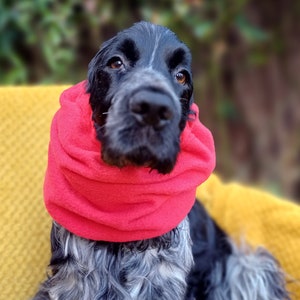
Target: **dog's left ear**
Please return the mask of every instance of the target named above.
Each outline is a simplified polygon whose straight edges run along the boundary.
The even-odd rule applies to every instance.
[[[193,79],[192,72],[190,71],[186,73],[187,78],[186,83],[185,83],[183,92],[181,96],[182,100],[184,100],[185,104],[190,108],[191,106],[194,102],[194,93],[193,95],[194,90],[193,83]],[[191,69],[191,66],[188,68]]]
[[[193,89],[189,100],[189,107],[191,107],[194,102],[194,98]]]

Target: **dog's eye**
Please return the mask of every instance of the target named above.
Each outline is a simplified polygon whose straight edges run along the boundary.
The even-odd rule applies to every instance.
[[[187,79],[187,76],[182,72],[178,72],[175,76],[178,83],[182,84],[182,85],[186,83]]]
[[[121,59],[117,57],[114,58],[110,60],[108,65],[109,65],[110,68],[115,69],[120,69],[123,65],[123,63]]]

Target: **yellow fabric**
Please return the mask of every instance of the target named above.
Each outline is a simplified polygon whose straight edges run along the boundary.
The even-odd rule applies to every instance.
[[[59,106],[58,101],[59,95],[64,87],[10,87],[0,88],[0,99],[1,103],[0,116],[0,230],[0,300],[23,300],[30,299],[41,280],[45,277],[49,256],[49,233],[51,221],[44,208],[42,191],[44,174],[46,166],[50,123],[53,115]]]
[[[44,174],[46,166],[50,123],[53,115],[59,106],[59,95],[67,86],[50,86],[46,87],[6,87],[0,88],[0,101],[1,105],[0,116],[0,219],[0,300],[24,300],[29,299],[34,295],[39,283],[46,277],[46,266],[49,260],[49,236],[51,221],[44,208],[42,191]],[[287,272],[294,278],[300,279],[300,208],[294,204],[278,199],[263,192],[236,184],[224,184],[214,175],[198,189],[197,194],[211,214],[228,233],[238,238],[241,232],[252,245],[265,245],[276,255]],[[292,282],[289,286],[294,295],[293,299],[300,299],[300,285]]]
[[[259,246],[265,246],[278,259],[281,265],[290,278],[287,286],[292,295],[292,299],[300,300],[300,206],[285,200],[277,198],[265,192],[253,188],[240,185],[236,183],[231,183],[225,184],[216,175],[212,175],[206,182],[197,189],[197,196],[217,223],[238,242],[245,240],[254,247]]]

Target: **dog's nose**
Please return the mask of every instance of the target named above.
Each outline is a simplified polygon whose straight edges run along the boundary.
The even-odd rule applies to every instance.
[[[152,126],[156,128],[161,128],[165,126],[169,121],[173,119],[174,115],[174,109],[173,105],[172,100],[168,95],[161,93],[153,91],[146,91],[137,92],[130,101],[130,109],[134,116],[138,121],[140,123],[144,125],[148,125]]]

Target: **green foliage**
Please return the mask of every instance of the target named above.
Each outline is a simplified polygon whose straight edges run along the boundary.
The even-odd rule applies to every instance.
[[[254,43],[264,42],[268,40],[270,38],[269,37],[268,33],[255,26],[249,22],[250,21],[246,19],[245,15],[240,14],[236,16],[235,21],[236,27],[239,28],[239,32],[240,32],[242,37],[249,43],[253,44]]]
[[[73,49],[76,42],[76,14],[68,2],[61,2],[42,0],[28,1],[18,1],[2,2],[0,9],[0,17],[1,21],[0,28],[0,58],[1,66],[4,70],[0,73],[0,82],[12,84],[34,82],[44,82],[69,81],[67,74],[70,72],[70,66],[74,63],[75,57]]]
[[[0,84],[52,83],[59,82],[75,82],[82,79],[86,65],[87,59],[80,60],[86,53],[80,53],[81,44],[84,39],[81,32],[84,28],[91,37],[88,43],[93,52],[97,50],[102,38],[107,36],[102,28],[106,29],[110,26],[112,32],[130,25],[137,20],[144,19],[170,27],[193,49],[201,47],[213,54],[216,40],[223,39],[230,28],[234,27],[244,40],[252,44],[264,42],[269,38],[267,33],[250,23],[245,14],[244,8],[248,1],[244,0],[227,1],[223,0],[189,1],[178,0],[174,1],[169,0],[154,2],[140,0],[122,1],[98,1],[92,0],[84,2],[75,0],[54,1],[49,0],[0,1],[0,63],[1,67],[0,78]],[[252,63],[258,61],[259,53],[252,60]],[[197,52],[193,54],[197,61]]]

